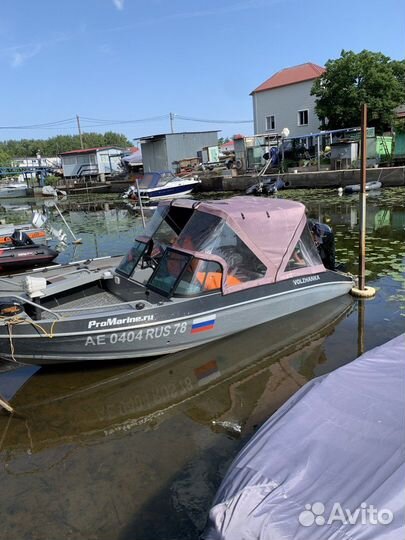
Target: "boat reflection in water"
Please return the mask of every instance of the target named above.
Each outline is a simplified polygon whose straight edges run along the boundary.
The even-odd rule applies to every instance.
[[[29,531],[31,512],[48,537],[66,537],[69,521],[84,535],[91,530],[97,538],[134,538],[133,534],[142,539],[164,537],[193,538],[203,528],[207,511],[225,468],[239,449],[241,442],[309,379],[318,374],[319,364],[324,363],[322,370],[329,371],[323,342],[352,309],[352,299],[347,295],[334,300],[246,331],[205,346],[144,363],[113,366],[76,366],[60,371],[28,366],[0,374],[0,396],[5,386],[15,395],[7,395],[16,412],[15,417],[0,413],[0,480],[3,488],[0,500],[5,516],[4,533],[14,530],[22,537]],[[15,509],[13,497],[24,491],[24,508]],[[86,501],[86,516],[82,512],[82,500]],[[41,507],[41,515],[37,515],[37,505]]]

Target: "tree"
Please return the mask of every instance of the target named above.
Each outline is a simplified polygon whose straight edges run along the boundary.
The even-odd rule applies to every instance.
[[[55,156],[63,152],[80,149],[80,139],[78,135],[59,135],[46,140],[38,139],[31,139],[11,140],[0,142],[0,157],[2,151],[6,153],[8,158],[23,157],[31,157],[36,156],[38,152],[42,156],[46,157]],[[119,146],[124,148],[132,146],[132,142],[127,139],[125,135],[109,131],[104,134],[96,133],[83,133],[83,142],[85,148],[108,146]]]
[[[1,148],[0,149],[0,166],[10,166],[10,157],[8,153],[6,152]]]
[[[395,61],[382,54],[364,50],[357,54],[352,51],[346,51],[342,50],[340,58],[326,61],[326,72],[314,82],[311,92],[316,98],[315,110],[321,121],[321,129],[338,129],[359,126],[361,105],[366,102],[368,106],[368,125],[375,127],[377,132],[382,132],[391,126],[394,119],[394,108],[405,103],[405,61]]]

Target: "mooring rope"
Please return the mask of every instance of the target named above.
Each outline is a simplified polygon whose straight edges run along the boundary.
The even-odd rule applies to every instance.
[[[10,352],[12,360],[17,363],[18,362],[15,358],[15,349],[13,341],[12,328],[16,325],[28,322],[30,324],[39,331],[42,335],[51,339],[55,336],[54,328],[58,320],[57,318],[52,322],[49,333],[41,324],[37,323],[28,317],[21,317],[15,314],[15,316],[8,318],[0,315],[0,322],[5,322],[7,325],[10,347]]]

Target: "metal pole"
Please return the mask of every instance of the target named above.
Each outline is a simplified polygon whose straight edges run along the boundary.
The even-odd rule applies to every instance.
[[[170,121],[171,133],[174,133],[174,125],[173,123],[174,119],[174,115],[171,111],[170,114]]]
[[[317,170],[320,171],[320,136],[317,136]]]
[[[140,193],[138,182],[138,178],[136,178],[135,181],[136,182],[137,194],[138,197],[141,214],[143,225],[144,230],[146,226],[145,221],[144,213],[143,209],[143,205]]]
[[[76,114],[77,121],[77,125],[79,134],[81,149],[84,149],[83,139],[81,129],[79,116],[77,115]]]
[[[361,297],[358,301],[358,324],[357,347],[357,355],[360,356],[365,352],[365,301]]]
[[[284,151],[284,138],[282,138],[281,147],[282,158],[281,159],[281,172],[284,173],[285,171],[285,167],[284,162],[285,158]]]
[[[54,201],[54,205],[56,209],[63,221],[69,231],[73,237],[75,241],[75,243],[82,243],[82,240],[77,238],[68,224],[60,210],[55,202]]]
[[[359,290],[365,290],[365,270],[366,248],[366,185],[367,169],[366,171],[367,163],[367,105],[363,103],[361,113],[361,152],[360,191],[360,214],[359,227],[360,227],[359,236]]]
[[[8,401],[3,398],[0,395],[0,407],[2,407],[6,410],[11,413],[14,413],[14,409],[13,408]]]

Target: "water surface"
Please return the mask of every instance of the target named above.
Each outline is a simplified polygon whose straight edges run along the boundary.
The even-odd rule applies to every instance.
[[[164,540],[197,538],[218,485],[233,457],[259,426],[306,381],[329,372],[357,357],[360,352],[381,344],[403,332],[405,325],[405,189],[386,189],[378,197],[368,197],[367,222],[367,282],[379,291],[373,300],[357,301],[348,296],[247,331],[203,347],[154,360],[42,369],[28,367],[0,372],[0,394],[9,398],[17,413],[14,417],[0,411],[0,539],[71,539]],[[99,195],[85,201],[74,198],[60,205],[75,234],[83,238],[84,244],[75,249],[71,244],[60,256],[60,260],[124,253],[140,225],[140,217],[123,202]],[[310,216],[328,222],[337,234],[337,257],[353,272],[357,272],[358,200],[356,196],[338,197],[335,192],[322,190],[285,191],[283,195],[306,203]],[[29,210],[2,209],[0,218],[13,216],[14,224],[29,221]],[[60,218],[53,212],[51,218],[55,226],[62,226]]]

